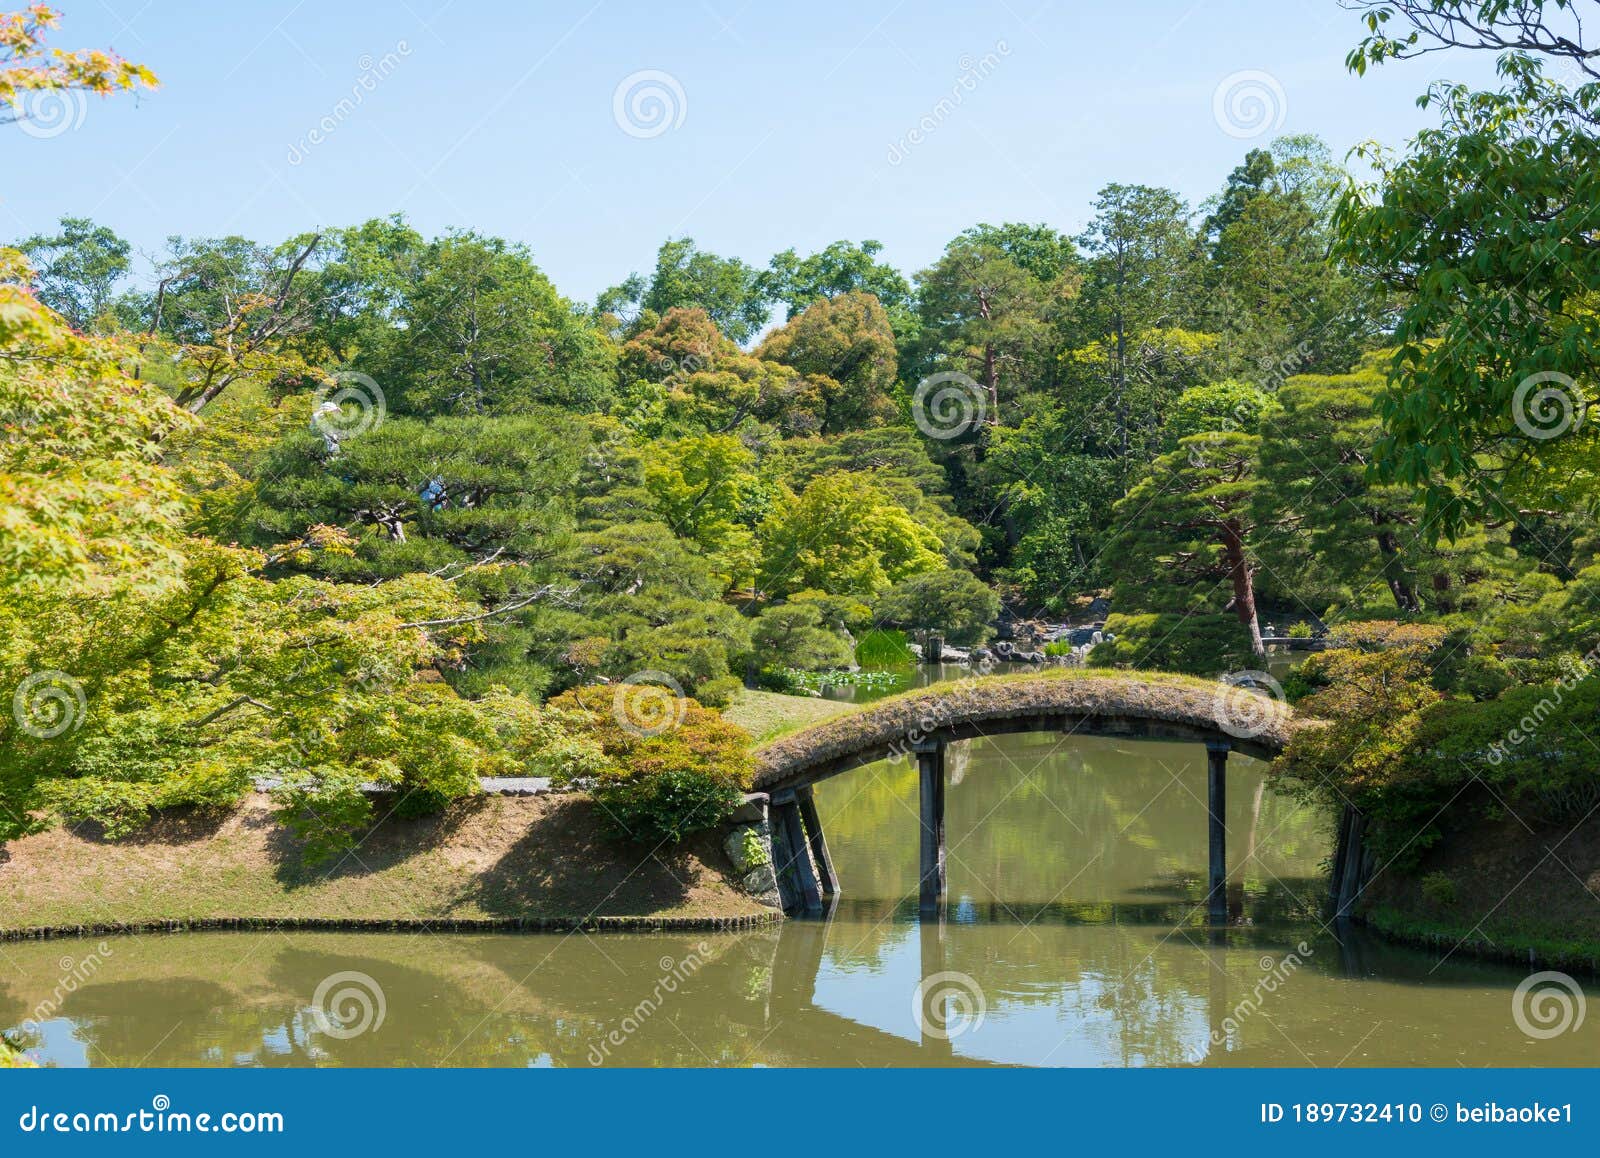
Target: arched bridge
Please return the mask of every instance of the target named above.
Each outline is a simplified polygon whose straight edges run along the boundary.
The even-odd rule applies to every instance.
[[[1058,732],[1063,734],[1204,742],[1209,758],[1210,907],[1213,917],[1225,919],[1225,770],[1231,750],[1268,760],[1278,754],[1301,724],[1287,705],[1245,686],[1170,675],[1060,671],[1038,675],[985,677],[957,681],[886,699],[775,741],[758,750],[754,787],[769,795],[775,863],[786,906],[820,910],[822,897],[839,890],[812,793],[815,782],[878,760],[914,754],[920,768],[921,862],[920,905],[924,912],[937,911],[945,893],[945,746],[954,741],[1019,732]]]

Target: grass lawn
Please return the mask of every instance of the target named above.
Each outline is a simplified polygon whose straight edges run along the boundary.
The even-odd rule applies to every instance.
[[[212,918],[306,918],[408,920],[610,916],[723,917],[769,913],[722,874],[724,858],[715,833],[707,833],[672,851],[620,845],[602,835],[593,803],[581,793],[532,797],[483,797],[459,803],[439,817],[384,822],[344,861],[311,868],[302,864],[297,844],[273,817],[268,797],[253,793],[239,808],[217,815],[189,812],[161,816],[146,830],[124,841],[106,842],[91,832],[56,829],[10,842],[0,855],[0,929]]]
[[[755,742],[760,744],[810,725],[856,710],[856,705],[812,697],[796,696],[747,689],[743,689],[736,700],[722,713],[726,719],[749,732]]]

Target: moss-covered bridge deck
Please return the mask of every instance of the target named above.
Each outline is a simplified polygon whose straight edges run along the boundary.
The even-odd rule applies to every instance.
[[[1022,731],[1205,743],[1209,759],[1210,907],[1214,918],[1225,918],[1225,774],[1227,757],[1232,750],[1267,760],[1279,754],[1301,723],[1287,704],[1237,684],[1156,673],[1060,671],[1018,676],[974,677],[888,698],[766,744],[758,750],[754,787],[770,796],[774,852],[786,905],[814,909],[838,887],[811,790],[816,781],[880,760],[914,754],[920,766],[921,828],[921,908],[936,912],[945,893],[944,842],[945,748],[950,742]]]

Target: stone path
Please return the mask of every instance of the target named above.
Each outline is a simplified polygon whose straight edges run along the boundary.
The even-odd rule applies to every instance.
[[[480,782],[485,794],[511,796],[533,796],[553,791],[550,777],[481,777]],[[257,777],[254,781],[255,789],[260,792],[269,792],[281,786],[282,778],[270,777]],[[360,787],[364,793],[375,794],[384,790],[382,786],[374,782],[367,782]]]

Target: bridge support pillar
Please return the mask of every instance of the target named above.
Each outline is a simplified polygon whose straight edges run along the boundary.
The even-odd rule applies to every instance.
[[[945,808],[945,742],[941,740],[918,742],[914,747],[919,766],[920,800],[920,854],[919,913],[936,915],[945,898],[946,887]]]
[[[1208,740],[1206,744],[1208,759],[1208,817],[1209,825],[1208,916],[1213,925],[1226,924],[1228,917],[1226,890],[1227,871],[1225,814],[1226,810],[1226,765],[1231,746],[1227,741]]]
[[[821,893],[825,896],[837,896],[840,890],[838,880],[827,844],[811,785],[805,785],[795,789],[796,801],[807,838]]]
[[[786,912],[797,908],[815,914],[822,911],[821,891],[813,867],[796,791],[786,791],[773,794],[769,808],[775,874],[779,885],[780,899]]]
[[[1350,805],[1345,805],[1341,815],[1331,877],[1331,895],[1335,917],[1341,921],[1351,917],[1371,871],[1371,859],[1365,847],[1366,816]]]

